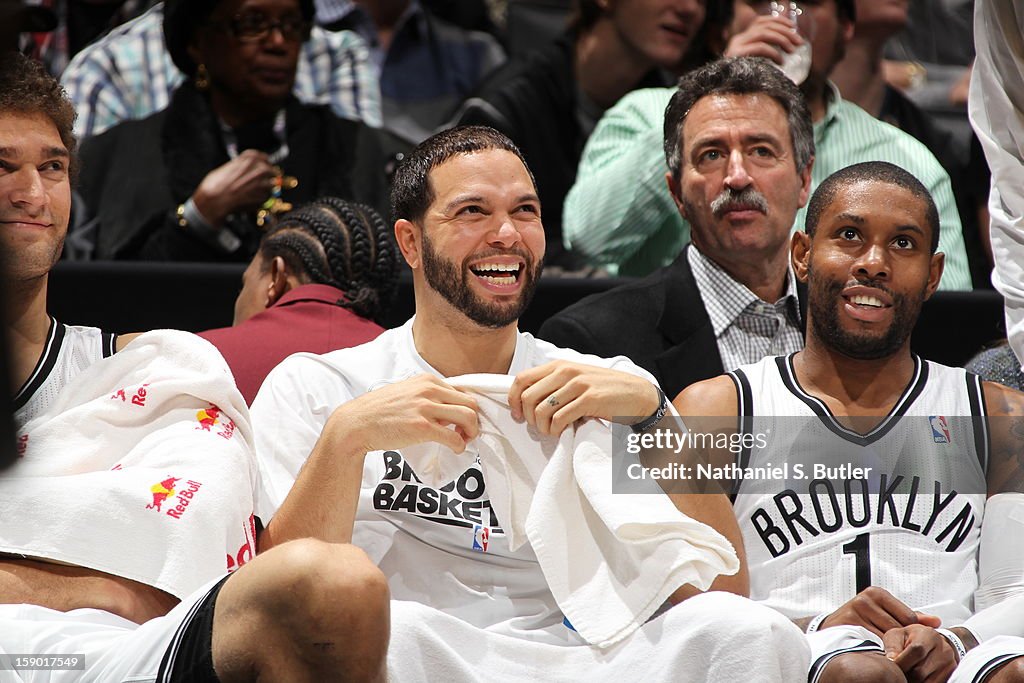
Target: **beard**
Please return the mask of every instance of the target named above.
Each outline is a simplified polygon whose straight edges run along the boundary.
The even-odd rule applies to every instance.
[[[438,293],[452,306],[474,322],[484,327],[495,329],[503,328],[518,321],[532,299],[543,267],[542,262],[536,262],[522,249],[498,250],[472,255],[473,260],[488,256],[513,254],[523,258],[525,263],[517,277],[522,284],[517,299],[507,303],[500,303],[484,300],[471,289],[469,278],[474,277],[467,265],[468,258],[458,267],[455,263],[444,258],[434,249],[427,234],[423,230],[423,271],[427,284]]]
[[[59,240],[52,242],[39,242],[29,245],[0,242],[0,282],[24,282],[37,279],[46,276],[58,262],[64,246],[65,239],[62,235]]]
[[[894,355],[908,340],[917,320],[924,298],[924,289],[920,296],[912,298],[904,294],[896,294],[882,284],[868,280],[844,283],[833,280],[812,277],[810,268],[808,274],[811,285],[808,299],[813,332],[826,347],[850,358],[861,360],[876,360]],[[887,330],[880,334],[850,332],[840,327],[837,303],[842,299],[841,293],[849,284],[856,284],[884,291],[893,299],[894,317]]]

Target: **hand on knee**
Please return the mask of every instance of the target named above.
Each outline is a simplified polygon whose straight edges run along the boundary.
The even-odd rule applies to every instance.
[[[907,683],[907,679],[897,665],[879,653],[852,652],[839,655],[828,662],[819,678],[819,683]]]

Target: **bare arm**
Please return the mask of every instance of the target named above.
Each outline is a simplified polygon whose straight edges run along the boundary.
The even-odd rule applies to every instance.
[[[333,543],[347,543],[351,541],[358,501],[364,461],[367,452],[399,448],[430,441],[440,443],[459,454],[478,433],[477,404],[473,398],[431,375],[419,376],[384,387],[342,404],[330,416],[320,436],[283,503],[259,538],[258,544],[260,552],[289,540],[310,537]]]
[[[144,332],[138,332],[134,333],[118,334],[115,343],[115,352],[119,352],[132,341]]]
[[[749,575],[742,535],[728,497],[723,494],[671,494],[673,501],[681,511],[709,524],[725,536],[732,544],[740,560],[740,569],[735,575],[717,577],[710,590],[722,590],[745,596],[749,596]],[[704,431],[723,428],[735,429],[737,424],[732,418],[736,418],[738,407],[735,386],[727,376],[720,376],[688,386],[673,401],[673,405],[686,424]],[[703,460],[710,460],[716,465],[722,465],[731,458],[726,451],[717,450],[700,453],[696,456]],[[701,506],[703,520],[689,511],[694,506]],[[705,418],[727,418],[724,420],[709,420]],[[698,418],[699,425],[693,421]]]
[[[991,451],[988,472],[988,490],[989,496],[1005,492],[1024,492],[1024,394],[992,382],[983,382],[983,391],[988,414],[991,437]]]
[[[10,604],[19,603],[33,604],[61,611],[83,608],[101,609],[138,623],[166,614],[178,603],[178,599],[159,589],[134,581],[95,570],[22,558],[0,557],[0,603]]]

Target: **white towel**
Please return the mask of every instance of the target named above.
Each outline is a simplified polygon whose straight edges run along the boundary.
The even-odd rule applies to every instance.
[[[738,572],[739,562],[731,543],[713,528],[683,515],[665,494],[612,494],[612,433],[609,423],[591,419],[565,430],[560,437],[544,437],[526,424],[511,419],[507,398],[513,380],[512,376],[476,374],[447,379],[450,385],[478,396],[481,435],[469,445],[478,451],[492,505],[513,551],[529,540],[552,593],[570,624],[589,643],[606,648],[624,639],[649,618],[677,588],[687,583],[705,591],[718,575]],[[464,472],[466,460],[443,446],[432,444],[416,449],[403,449],[403,456],[426,484],[439,487]]]
[[[394,683],[430,681],[459,681],[465,683],[520,683],[527,680],[549,683],[617,683],[640,680],[661,683],[736,683],[744,680],[759,683],[789,683],[805,680],[810,663],[806,636],[781,613],[732,594],[713,592],[695,596],[643,625],[628,638],[609,648],[539,642],[477,628],[451,615],[414,602],[391,602],[391,638],[388,649],[388,680]]]
[[[187,332],[158,331],[143,334],[115,355],[94,364],[68,384],[47,411],[21,428],[25,455],[0,476],[0,551],[62,562],[102,571],[152,585],[182,599],[207,581],[249,560],[255,550],[252,525],[253,493],[257,480],[248,410],[221,355],[211,344]]]

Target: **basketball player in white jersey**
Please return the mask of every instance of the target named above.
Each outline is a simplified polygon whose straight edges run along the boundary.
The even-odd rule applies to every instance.
[[[387,648],[387,623],[360,621],[360,614],[387,608],[387,584],[351,566],[359,556],[350,549],[304,538],[254,558],[232,574],[180,601],[155,585],[82,566],[0,552],[0,681],[33,682],[181,681],[336,680],[342,671],[353,680],[383,680],[383,658]],[[69,328],[56,323],[46,312],[47,275],[59,257],[68,226],[74,165],[73,108],[60,86],[38,63],[15,53],[0,58],[0,252],[4,259],[0,289],[7,310],[2,332],[8,335],[12,360],[11,385],[3,389],[21,397],[16,426],[41,411],[74,376],[128,342],[124,337],[116,341],[92,328]],[[44,668],[10,670],[12,654],[60,658],[66,667],[73,656],[80,669],[50,671]],[[131,513],[123,498],[99,494],[97,501],[114,518]],[[79,532],[101,546],[110,545],[109,530],[81,527]],[[129,555],[136,549],[128,541],[105,549],[113,555]],[[39,517],[65,515],[60,499],[39,513]],[[193,547],[169,544],[165,553],[192,557]],[[359,602],[345,599],[352,589],[359,593]],[[343,637],[338,630],[359,626]],[[63,478],[72,480],[79,473],[69,472]],[[89,492],[87,476],[82,491]]]
[[[938,222],[934,203],[923,184],[903,169],[881,161],[844,168],[823,182],[810,201],[805,233],[794,234],[791,259],[798,277],[809,285],[809,323],[805,349],[788,357],[770,358],[685,389],[673,402],[682,416],[744,416],[744,429],[771,435],[769,445],[756,444],[734,458],[748,473],[787,463],[872,466],[876,472],[833,471],[816,475],[789,470],[773,482],[739,473],[734,504],[748,554],[752,598],[777,608],[807,630],[812,649],[811,681],[1020,681],[1024,675],[1024,639],[1000,637],[1024,635],[1017,597],[999,603],[1021,583],[1024,556],[1018,534],[1024,527],[1024,498],[1017,456],[1024,448],[1010,416],[1024,416],[1024,395],[965,373],[920,359],[910,352],[909,337],[923,302],[938,288],[944,256],[937,252]]]

